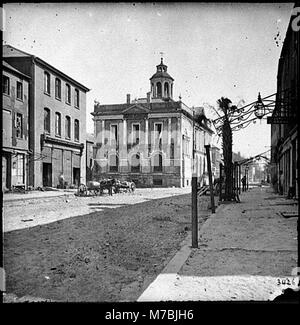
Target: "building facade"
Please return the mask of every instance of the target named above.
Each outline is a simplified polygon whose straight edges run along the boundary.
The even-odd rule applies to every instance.
[[[168,74],[166,65],[161,61],[156,72],[150,79],[150,91],[146,97],[131,101],[128,93],[125,104],[103,105],[95,102],[93,116],[95,140],[95,150],[93,174],[93,179],[106,178],[116,178],[124,180],[133,180],[138,187],[161,186],[190,186],[193,168],[201,175],[205,169],[205,150],[204,145],[210,143],[212,131],[203,118],[194,119],[195,111],[180,101],[173,101],[173,85],[174,79]],[[195,166],[193,166],[193,148],[195,155]],[[204,116],[202,112],[196,116]]]
[[[29,87],[29,148],[31,153],[29,157],[29,185],[35,187],[58,187],[60,175],[63,175],[67,186],[76,186],[80,183],[85,183],[86,179],[86,153],[84,149],[86,140],[86,94],[89,89],[41,59],[33,55],[26,53],[6,44],[3,48],[3,58],[6,62],[26,75],[30,76]]]
[[[28,126],[28,113],[29,109],[28,105],[29,95],[29,82],[30,78],[4,61],[2,63],[3,70],[2,77],[2,152],[2,188],[4,191],[11,190],[16,186],[24,186],[26,189],[28,182],[28,161],[29,149]]]
[[[213,145],[211,147],[211,157],[212,169],[212,173],[213,179],[219,178],[220,176],[220,164],[222,161],[221,153],[219,148]]]
[[[276,105],[272,117],[287,118],[287,122],[278,124],[271,124],[271,180],[277,192],[279,189],[279,172],[283,172],[282,194],[287,195],[290,191],[298,197],[298,184],[299,180],[298,167],[298,126],[299,108],[300,104],[299,97],[300,84],[299,77],[299,61],[300,33],[292,28],[292,17],[289,24],[283,45],[278,66]]]
[[[92,171],[93,173],[94,159],[94,135],[88,133],[86,139],[86,182],[91,181],[93,180],[93,176]]]

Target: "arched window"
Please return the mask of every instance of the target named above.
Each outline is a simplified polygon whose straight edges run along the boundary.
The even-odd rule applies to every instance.
[[[161,82],[157,82],[156,87],[156,93],[157,97],[161,97],[162,95],[162,87]]]
[[[153,161],[154,168],[154,172],[162,172],[162,155],[159,153],[155,155]]]
[[[55,114],[55,135],[60,136],[61,136],[61,114],[57,112]]]
[[[45,133],[49,133],[50,135],[50,121],[51,123],[50,116],[50,109],[46,108],[44,108],[44,131]]]
[[[71,137],[71,120],[70,116],[66,116],[65,119],[65,137],[68,139],[72,138]]]
[[[66,84],[66,102],[67,104],[71,104],[71,86],[68,84]]]
[[[116,172],[118,171],[118,167],[119,163],[118,156],[115,154],[111,154],[109,158],[109,168],[110,172]]]
[[[46,94],[50,94],[50,74],[46,71],[44,71],[44,91]]]
[[[75,119],[74,122],[74,139],[75,141],[79,141],[79,120]]]
[[[164,84],[164,95],[165,97],[169,97],[169,85],[166,81]]]
[[[75,99],[74,97],[75,101],[74,106],[77,108],[79,108],[79,90],[77,89],[76,88],[74,93],[75,95]]]
[[[55,80],[55,97],[60,100],[61,98],[61,80],[57,78]]]
[[[140,155],[138,154],[134,154],[131,158],[131,172],[140,172]]]

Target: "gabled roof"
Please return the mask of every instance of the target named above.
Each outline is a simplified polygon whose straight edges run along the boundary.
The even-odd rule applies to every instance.
[[[18,70],[10,65],[5,61],[2,61],[2,63],[3,69],[8,70],[11,72],[13,72],[21,76],[26,78],[27,79],[31,79],[30,77],[23,73]]]
[[[3,46],[3,58],[8,57],[35,57],[35,56],[18,49],[8,44]]]
[[[34,62],[39,64],[43,66],[64,78],[87,92],[88,91],[90,91],[90,89],[80,83],[56,68],[45,61],[36,56],[23,51],[16,48],[10,45],[4,45],[3,48],[3,58],[22,58],[27,57],[32,58]]]
[[[135,103],[130,106],[122,111],[123,114],[137,113],[149,113],[150,111],[149,107],[146,106],[141,104]]]

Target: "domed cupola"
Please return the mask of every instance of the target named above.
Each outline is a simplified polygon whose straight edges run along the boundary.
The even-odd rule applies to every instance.
[[[173,98],[173,83],[174,79],[169,75],[167,71],[167,67],[163,62],[163,58],[161,58],[161,62],[160,64],[156,66],[157,70],[155,74],[150,78],[151,88],[151,92],[152,98]]]

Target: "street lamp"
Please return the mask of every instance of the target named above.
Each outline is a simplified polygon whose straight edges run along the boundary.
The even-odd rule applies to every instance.
[[[254,115],[255,113],[255,115],[258,119],[262,119],[265,114],[265,106],[262,101],[260,93],[258,95],[258,99],[254,106],[255,110]]]

